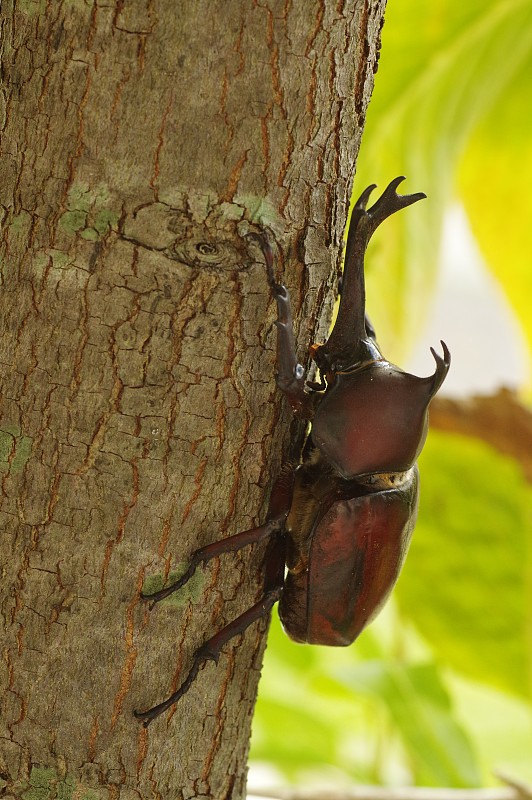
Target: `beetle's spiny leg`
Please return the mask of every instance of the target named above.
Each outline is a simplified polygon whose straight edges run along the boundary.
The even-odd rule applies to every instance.
[[[206,642],[196,651],[191,669],[178,690],[171,695],[164,701],[148,710],[142,712],[134,711],[134,715],[146,728],[157,717],[181,699],[188,690],[195,679],[201,666],[208,660],[218,661],[223,646],[234,637],[244,632],[251,624],[269,613],[274,604],[278,601],[282,590],[282,586],[276,586],[268,591],[260,601],[223,628]]]
[[[264,256],[269,283],[272,293],[277,305],[278,317],[276,322],[277,330],[277,384],[279,388],[287,397],[295,414],[308,419],[312,416],[311,400],[305,391],[305,372],[303,366],[298,362],[293,331],[293,318],[289,293],[285,286],[276,282],[275,277],[275,267],[276,261],[281,261],[281,252],[271,232],[264,231],[260,233],[250,233],[247,237],[256,241],[260,246]]]
[[[304,384],[304,369],[297,359],[293,329],[293,322],[290,299],[288,291],[284,286],[277,284],[273,287],[275,300],[277,304],[278,318],[275,323],[277,330],[277,383],[282,392],[289,393]]]
[[[199,565],[228,552],[234,552],[250,544],[257,543],[269,537],[274,533],[282,529],[288,512],[285,510],[270,519],[263,525],[239,533],[214,542],[197,550],[192,554],[188,568],[180,578],[170,585],[154,593],[141,593],[141,599],[151,601],[150,608],[159,602],[180,589],[189,581]]]

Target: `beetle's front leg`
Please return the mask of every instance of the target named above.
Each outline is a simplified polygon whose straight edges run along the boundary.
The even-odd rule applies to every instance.
[[[293,320],[289,293],[285,286],[275,283],[272,287],[272,292],[277,304],[278,318],[275,323],[277,330],[277,372],[276,381],[279,388],[286,396],[292,407],[294,413],[305,417],[309,415],[310,407],[310,399],[305,390],[305,372],[303,367],[297,360],[293,330]]]
[[[250,237],[257,241],[264,255],[270,287],[277,306],[278,317],[275,323],[277,330],[277,370],[276,381],[279,388],[286,396],[295,414],[304,418],[309,419],[312,415],[312,408],[310,396],[305,392],[305,371],[302,365],[298,362],[293,331],[293,318],[289,293],[285,286],[275,281],[274,266],[276,260],[280,260],[278,249],[275,245],[275,254],[269,237],[264,234],[250,234]]]

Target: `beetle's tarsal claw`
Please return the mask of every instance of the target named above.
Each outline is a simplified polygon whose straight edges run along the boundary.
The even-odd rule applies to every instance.
[[[272,292],[277,305],[277,309],[278,317],[275,324],[278,326],[280,325],[287,326],[291,328],[292,324],[292,319],[290,301],[288,290],[283,285],[275,284],[272,288]]]
[[[209,661],[213,661],[217,666],[219,659],[220,655],[220,651],[207,648],[200,647],[195,654],[195,659],[203,663]]]
[[[153,593],[140,592],[140,596],[143,601],[150,602],[150,611],[159,602],[180,589],[188,582],[203,559],[200,551],[197,551],[192,558],[187,569],[178,580],[158,591]]]
[[[184,696],[197,676],[200,667],[204,663],[204,659],[200,658],[196,655],[191,669],[186,678],[178,690],[161,703],[145,711],[141,712],[134,710],[134,717],[142,723],[143,727],[147,728],[151,722],[177,702]]]

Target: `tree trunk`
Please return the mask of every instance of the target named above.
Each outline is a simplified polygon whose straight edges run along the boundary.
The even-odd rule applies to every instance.
[[[260,597],[262,547],[249,548],[201,568],[189,588],[150,612],[138,595],[146,580],[181,568],[195,548],[262,521],[269,488],[287,450],[289,415],[274,387],[274,310],[260,253],[247,244],[246,233],[268,225],[286,254],[282,278],[292,292],[302,358],[309,343],[324,334],[337,274],[352,174],[376,64],[384,0],[311,1],[193,0],[5,0],[1,20],[5,92],[0,94],[2,261],[0,476],[2,483],[2,617],[0,793],[26,799],[241,798],[244,794],[248,741],[267,624],[259,622],[225,648],[218,665],[207,664],[181,703],[144,730],[131,713],[164,700],[186,674],[195,648]]]

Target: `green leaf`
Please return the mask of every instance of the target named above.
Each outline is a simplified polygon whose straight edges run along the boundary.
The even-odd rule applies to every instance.
[[[532,683],[531,644],[532,619],[530,543],[532,539],[532,493],[516,463],[498,454],[481,442],[461,436],[437,433],[433,430],[420,461],[422,480],[420,515],[407,561],[397,591],[401,611],[411,619],[441,659],[466,675],[504,690],[529,698]]]

